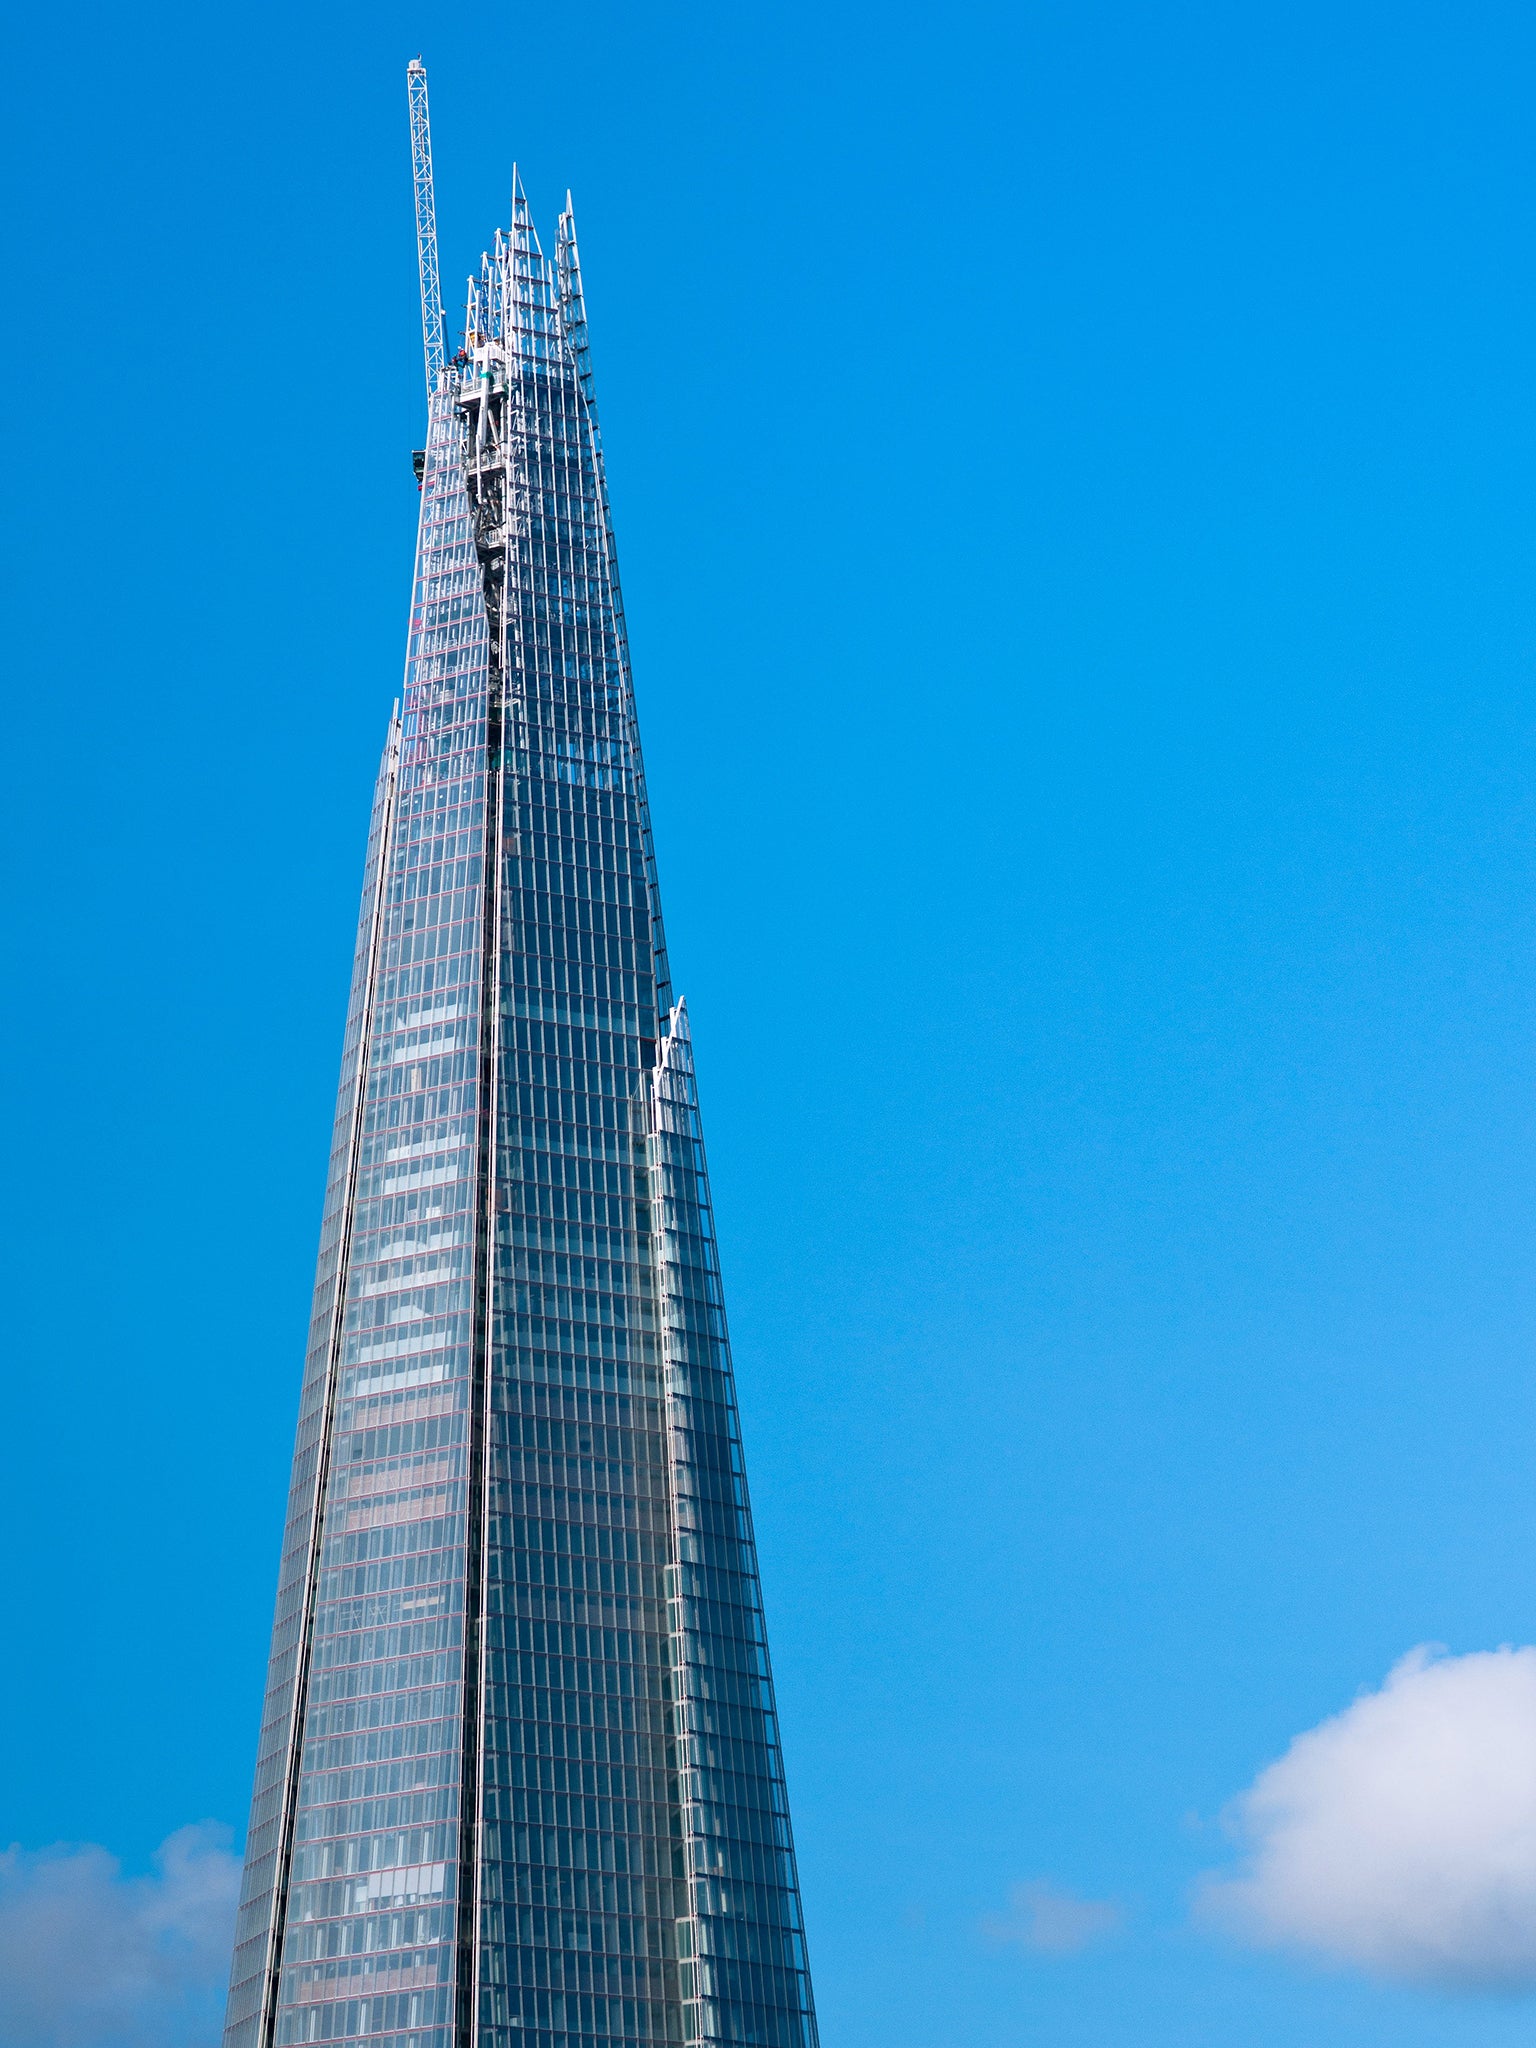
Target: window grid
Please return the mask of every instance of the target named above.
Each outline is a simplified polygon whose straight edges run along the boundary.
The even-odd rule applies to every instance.
[[[470,293],[465,351],[432,395],[404,697],[375,802],[226,2047],[345,2042],[392,2048],[636,2048],[657,2042],[817,2048],[686,1012],[671,998],[570,209],[547,262],[515,179],[513,210]],[[483,1545],[471,1461],[480,1345],[485,1389]]]

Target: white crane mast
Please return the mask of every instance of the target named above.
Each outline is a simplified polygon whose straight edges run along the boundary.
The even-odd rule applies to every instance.
[[[440,285],[426,69],[419,56],[408,65],[408,87],[415,210],[427,390],[430,397],[445,366],[445,324]]]

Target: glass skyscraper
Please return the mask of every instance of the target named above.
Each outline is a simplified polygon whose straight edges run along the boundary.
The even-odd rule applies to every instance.
[[[374,800],[225,2037],[226,2048],[357,2041],[395,2048],[586,2048],[721,2042],[815,2048],[816,2034],[686,1014],[669,977],[569,199],[547,259],[514,172],[512,210],[469,292],[464,348],[447,359],[438,294],[424,72],[410,68],[430,404],[404,690],[388,734]]]

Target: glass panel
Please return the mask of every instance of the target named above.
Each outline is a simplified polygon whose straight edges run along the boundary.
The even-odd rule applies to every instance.
[[[562,216],[555,265],[545,261],[516,183],[512,226],[486,258],[467,313],[467,345],[431,400],[404,703],[375,802],[225,2048],[349,2041],[410,2048],[622,2048],[667,2041],[815,2048],[816,2037],[685,1010],[672,1004],[591,378],[574,222]]]

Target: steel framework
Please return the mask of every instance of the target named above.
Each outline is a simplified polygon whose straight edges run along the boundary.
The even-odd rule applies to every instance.
[[[410,63],[407,76],[416,228],[426,379],[429,396],[445,364],[445,319],[441,300],[427,79],[425,66],[419,57]]]

